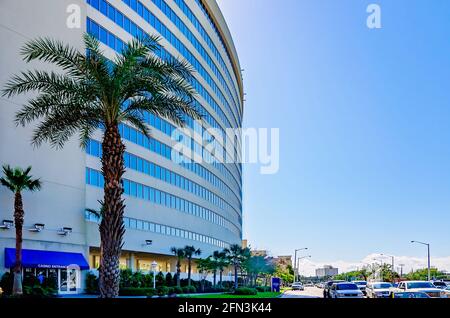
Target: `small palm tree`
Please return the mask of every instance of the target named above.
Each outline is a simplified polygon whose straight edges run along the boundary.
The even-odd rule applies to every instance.
[[[233,244],[228,248],[224,249],[224,251],[231,265],[233,266],[234,270],[234,288],[237,289],[238,287],[238,272],[242,265],[250,256],[250,250],[247,248],[243,248],[239,245],[237,244]]]
[[[217,271],[219,271],[219,284],[221,287],[222,283],[222,277],[223,271],[226,266],[226,256],[224,252],[216,251],[215,250],[211,256],[210,255],[212,269],[213,273],[213,283],[216,287],[216,283]]]
[[[219,279],[219,284],[222,288],[223,278],[223,273],[224,271],[229,265],[230,264],[225,251],[221,251],[223,252],[219,252],[217,260],[218,260]]]
[[[193,256],[197,256],[201,255],[201,250],[199,249],[197,249],[193,246],[186,246],[183,248],[185,256],[188,261],[188,286],[191,286],[191,270],[192,260]]]
[[[186,257],[185,254],[184,249],[180,248],[172,247],[171,250],[172,254],[174,254],[177,258],[176,268],[177,270],[177,286],[180,287],[180,281],[181,265],[181,261]]]
[[[54,147],[61,148],[74,135],[78,133],[81,147],[85,147],[90,136],[99,128],[103,129],[102,154],[101,162],[104,181],[104,212],[99,226],[101,245],[101,258],[99,288],[101,298],[112,298],[117,296],[119,291],[119,260],[125,231],[123,220],[125,205],[122,196],[124,191],[122,177],[125,171],[124,158],[125,146],[119,131],[120,123],[127,122],[148,137],[149,129],[145,122],[145,115],[149,113],[167,118],[179,126],[183,126],[187,116],[196,119],[201,119],[202,115],[193,105],[195,90],[191,84],[193,69],[187,62],[174,59],[162,60],[154,54],[159,48],[159,38],[153,37],[133,40],[127,44],[121,55],[117,55],[113,61],[108,60],[100,49],[99,41],[89,35],[84,35],[85,49],[81,51],[57,41],[48,38],[33,40],[27,43],[21,52],[26,62],[37,60],[51,63],[61,68],[62,72],[38,71],[27,71],[15,76],[6,84],[3,95],[9,97],[30,92],[38,92],[37,96],[29,101],[16,115],[16,124],[24,126],[40,120],[34,131],[32,142],[36,147],[47,141]]]
[[[16,235],[16,241],[14,275],[13,289],[12,292],[15,295],[21,295],[22,293],[22,245],[23,239],[22,235],[24,219],[24,212],[22,196],[22,191],[31,191],[31,192],[40,190],[41,186],[41,181],[38,179],[34,179],[30,174],[31,166],[24,170],[18,167],[16,168],[12,168],[8,165],[3,165],[3,171],[4,177],[0,177],[0,184],[4,186],[14,193],[14,220]]]

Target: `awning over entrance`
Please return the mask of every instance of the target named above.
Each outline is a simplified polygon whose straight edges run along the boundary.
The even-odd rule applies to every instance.
[[[89,269],[89,265],[84,257],[81,253],[74,253],[50,251],[32,250],[22,249],[22,266],[25,268],[66,268],[70,266],[76,266],[82,270]],[[13,268],[15,264],[15,248],[5,248],[5,268]]]

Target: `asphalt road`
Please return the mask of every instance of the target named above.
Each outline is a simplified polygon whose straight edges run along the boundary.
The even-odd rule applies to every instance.
[[[284,293],[281,298],[323,298],[323,289],[321,289],[314,287],[305,287],[305,291],[297,291],[289,290]]]

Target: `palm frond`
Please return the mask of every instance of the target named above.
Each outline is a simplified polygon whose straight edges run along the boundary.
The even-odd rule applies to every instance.
[[[74,48],[50,38],[39,38],[26,43],[25,46],[21,49],[21,53],[24,57],[24,61],[29,62],[35,60],[39,60],[57,65],[67,72],[71,76],[80,77],[84,74],[82,66],[86,57]]]

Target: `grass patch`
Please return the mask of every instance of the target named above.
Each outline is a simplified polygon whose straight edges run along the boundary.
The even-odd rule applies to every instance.
[[[229,299],[244,298],[244,299],[249,298],[275,298],[282,294],[281,293],[275,292],[258,292],[257,295],[243,295],[223,294],[214,294],[196,295],[190,296],[186,295],[181,297],[192,298],[197,298],[206,299],[204,298],[213,299],[221,299],[225,298]]]

